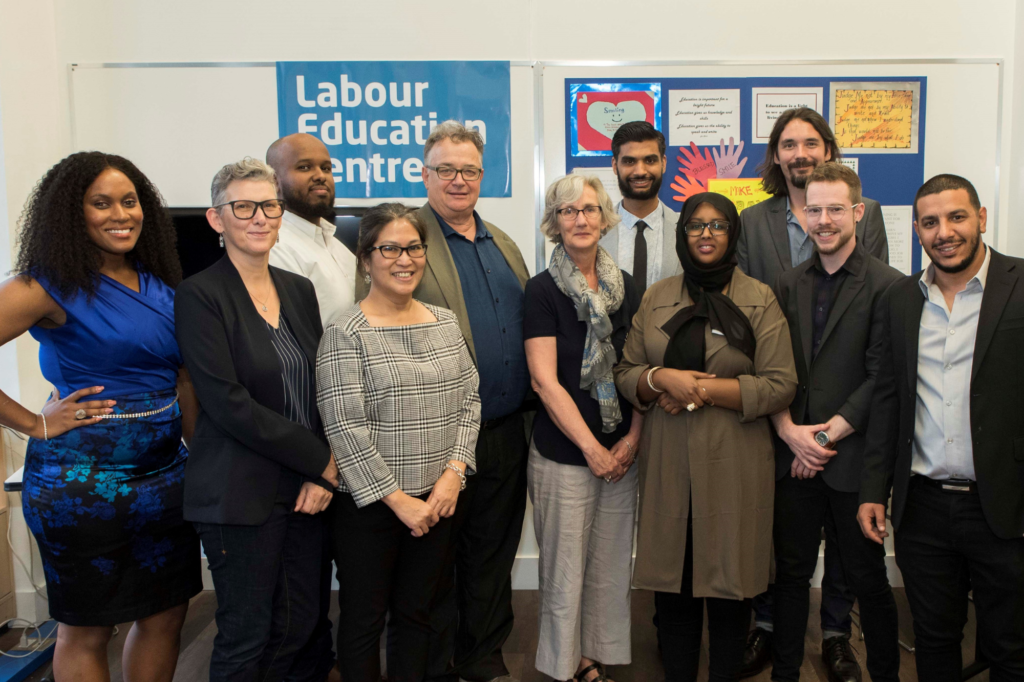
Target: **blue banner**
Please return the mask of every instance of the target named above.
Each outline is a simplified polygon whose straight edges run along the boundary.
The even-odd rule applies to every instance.
[[[480,131],[485,141],[481,197],[511,197],[510,75],[508,62],[419,62],[277,62],[279,135],[306,132],[323,140],[331,155],[337,198],[426,197],[421,177],[423,144],[435,125],[452,118]]]

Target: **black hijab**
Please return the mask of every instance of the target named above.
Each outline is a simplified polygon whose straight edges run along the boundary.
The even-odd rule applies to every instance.
[[[705,368],[705,326],[709,321],[712,329],[723,333],[728,343],[753,360],[757,341],[748,317],[721,291],[731,280],[738,261],[735,254],[740,231],[739,215],[733,203],[723,195],[708,192],[692,196],[684,203],[676,229],[676,251],[684,270],[683,284],[694,302],[693,306],[682,309],[661,327],[670,337],[663,363],[669,368],[704,372]],[[694,261],[690,253],[688,239],[684,227],[701,203],[708,203],[721,212],[729,223],[728,244],[725,253],[717,262],[708,265]]]

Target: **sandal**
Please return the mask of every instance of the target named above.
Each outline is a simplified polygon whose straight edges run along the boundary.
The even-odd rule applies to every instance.
[[[603,665],[597,662],[595,662],[577,673],[573,678],[576,682],[613,682],[605,676],[605,670]],[[585,677],[592,671],[598,671],[598,676],[588,681]]]

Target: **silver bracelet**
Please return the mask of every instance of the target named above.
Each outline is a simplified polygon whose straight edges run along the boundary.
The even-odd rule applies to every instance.
[[[455,473],[459,476],[461,483],[460,492],[466,490],[467,481],[466,477],[460,468],[448,461],[443,468],[456,472]]]
[[[662,368],[661,366],[655,366],[648,371],[647,376],[647,382],[651,390],[655,392],[660,394],[665,392],[665,390],[660,390],[655,387],[652,381],[652,377],[656,371]]]
[[[48,433],[46,419],[44,414],[40,413],[41,418],[42,418],[44,430],[44,441],[49,439],[48,438]]]

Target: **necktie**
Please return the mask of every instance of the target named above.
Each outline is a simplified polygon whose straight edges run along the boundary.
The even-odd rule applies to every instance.
[[[634,245],[634,257],[632,273],[633,278],[642,298],[647,286],[647,262],[648,258],[647,247],[644,230],[648,227],[644,221],[640,220],[635,224],[636,228],[636,235]]]

